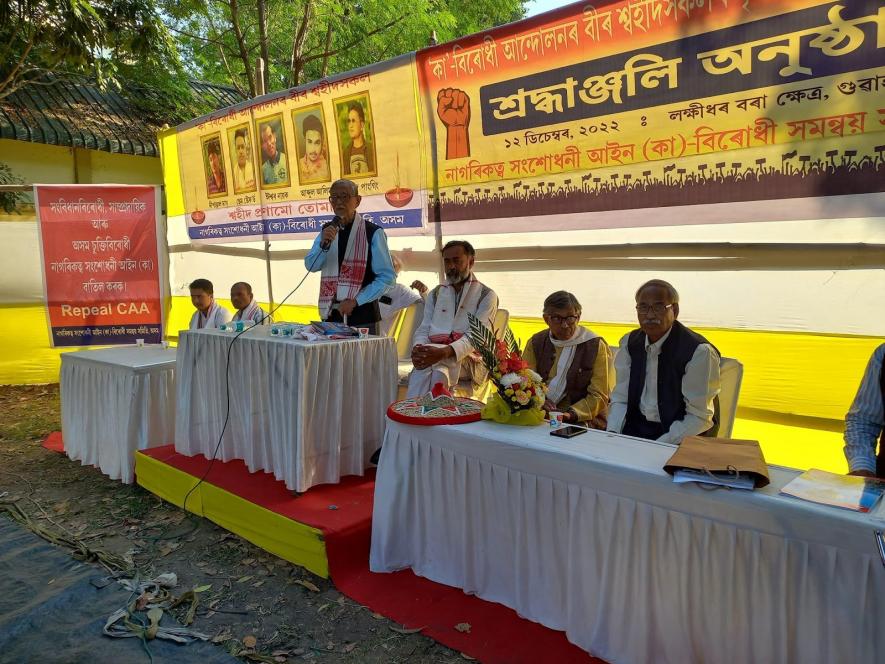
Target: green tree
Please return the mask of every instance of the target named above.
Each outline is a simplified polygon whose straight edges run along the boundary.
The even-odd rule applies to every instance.
[[[353,2],[341,0],[164,0],[164,9],[184,63],[195,78],[237,87],[246,96],[256,96],[263,87],[265,91],[279,90],[386,59],[427,46],[433,33],[442,42],[524,17],[524,0],[360,0]],[[263,81],[256,80],[255,63],[261,57],[266,64]]]
[[[47,83],[53,74],[74,73],[89,74],[102,85],[119,82],[123,75],[160,69],[172,73],[180,71],[175,44],[160,16],[154,0],[0,0],[0,100],[26,85]]]

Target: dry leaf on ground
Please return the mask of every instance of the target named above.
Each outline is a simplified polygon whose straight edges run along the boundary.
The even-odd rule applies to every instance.
[[[313,592],[318,593],[320,592],[319,588],[316,585],[309,581],[300,579],[294,581],[294,583],[302,586]]]
[[[418,633],[427,627],[425,626],[414,628],[402,628],[390,625],[389,628],[393,631],[397,633],[406,635]]]

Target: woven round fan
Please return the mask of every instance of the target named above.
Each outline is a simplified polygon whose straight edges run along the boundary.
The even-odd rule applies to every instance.
[[[454,397],[447,394],[436,396],[429,393],[421,396],[410,398],[395,402],[388,407],[387,414],[390,419],[398,422],[417,425],[443,425],[460,424],[479,421],[484,403],[472,399],[461,397]]]

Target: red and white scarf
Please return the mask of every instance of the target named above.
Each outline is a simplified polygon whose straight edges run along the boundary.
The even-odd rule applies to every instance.
[[[237,311],[232,320],[237,321],[241,320],[246,321],[252,321],[257,324],[258,322],[263,316],[259,309],[257,302],[253,299],[248,306],[241,310]]]
[[[338,259],[338,249],[339,233],[331,243],[321,274],[319,298],[318,306],[323,320],[328,318],[333,302],[341,302],[347,299],[355,299],[361,289],[367,266],[368,244],[366,226],[359,213],[356,213],[348,239],[343,260],[339,270]]]

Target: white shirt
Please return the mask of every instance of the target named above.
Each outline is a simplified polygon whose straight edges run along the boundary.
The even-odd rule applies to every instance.
[[[399,311],[422,299],[420,294],[404,285],[399,283],[395,283],[383,295],[391,298],[391,303],[386,305],[383,301],[379,303],[381,318],[379,335],[384,336],[389,335],[391,331],[391,327],[395,320]]]
[[[714,409],[713,402],[720,390],[719,356],[710,344],[699,344],[686,367],[681,386],[682,394],[686,407],[685,417],[672,423],[670,429],[659,438],[660,442],[679,443],[683,437],[697,435],[708,430],[713,424]],[[615,362],[617,382],[611,397],[611,405],[606,430],[621,433],[626,416],[631,364],[627,333],[621,340]],[[661,422],[658,407],[658,361],[663,343],[669,336],[669,332],[653,344],[645,337],[645,347],[647,354],[645,379],[639,406],[640,411],[648,421]]]
[[[230,312],[213,301],[206,315],[204,315],[198,310],[194,312],[190,321],[189,330],[197,330],[207,328],[217,328],[231,320],[231,316]]]

